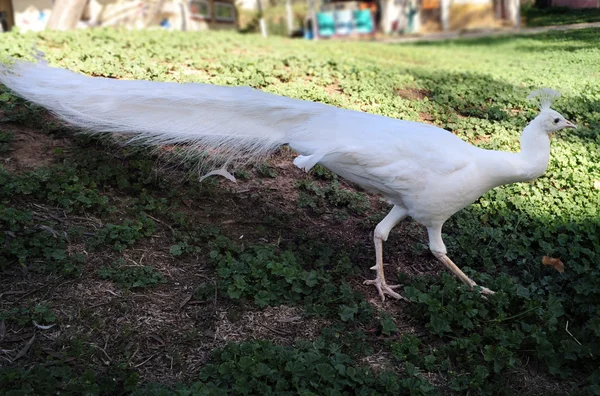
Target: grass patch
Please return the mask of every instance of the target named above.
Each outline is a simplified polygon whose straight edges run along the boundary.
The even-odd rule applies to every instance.
[[[124,259],[120,259],[111,265],[99,268],[98,271],[98,275],[103,279],[108,279],[116,283],[121,287],[127,289],[137,289],[150,287],[165,282],[165,277],[150,266],[135,266],[127,265]]]
[[[292,245],[283,250],[276,249],[272,246],[251,246],[242,251],[230,248],[226,251],[215,249],[211,250],[210,257],[214,260],[221,283],[221,287],[231,299],[249,298],[259,307],[282,304],[303,305],[308,315],[328,316],[337,314],[342,321],[369,321],[372,315],[372,309],[363,296],[357,293],[347,283],[335,284],[334,278],[350,274],[355,271],[346,255],[336,255],[329,247],[312,244],[308,241],[304,241],[303,246]]]
[[[343,210],[347,209],[354,214],[363,214],[369,208],[370,204],[366,196],[362,193],[353,191],[340,187],[339,183],[336,179],[324,185],[321,185],[313,180],[304,179],[297,182],[297,187],[300,191],[298,198],[298,206],[301,208],[308,207],[317,213],[323,213],[327,208],[332,206]],[[346,217],[348,215],[344,212],[338,213],[338,216]],[[319,173],[316,177],[323,177]]]
[[[586,23],[600,22],[600,9],[595,8],[583,9],[575,9],[567,7],[560,7],[555,7],[542,8],[530,7],[524,7],[521,14],[525,17],[527,26],[533,27],[538,26],[564,25]]]

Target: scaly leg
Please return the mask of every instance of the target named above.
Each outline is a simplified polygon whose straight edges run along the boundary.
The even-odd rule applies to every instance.
[[[371,284],[375,285],[383,302],[385,299],[386,294],[397,299],[408,300],[392,290],[401,287],[398,285],[387,285],[385,278],[383,266],[383,241],[387,240],[389,233],[394,226],[407,215],[407,211],[405,208],[395,205],[390,212],[377,226],[374,233],[374,240],[376,255],[376,265],[370,268],[377,271],[376,279],[364,281],[364,284]]]
[[[457,276],[460,280],[471,288],[477,286],[476,282],[469,278],[446,254],[446,249],[441,236],[441,225],[437,227],[427,227],[430,243],[430,249],[436,258],[448,269]],[[486,287],[481,287],[481,294],[486,295],[491,295],[496,293]]]
[[[435,257],[440,261],[451,271],[463,282],[472,288],[478,285],[474,281],[467,276],[460,268],[453,263],[451,259],[444,254],[438,255]],[[491,295],[495,293],[491,290],[487,288],[480,286],[482,294],[487,295]]]

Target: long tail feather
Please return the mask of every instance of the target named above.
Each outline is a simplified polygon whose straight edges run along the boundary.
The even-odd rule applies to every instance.
[[[25,99],[46,108],[69,124],[80,128],[85,132],[108,132],[130,135],[128,143],[147,143],[155,145],[185,145],[187,150],[199,151],[210,157],[218,157],[222,165],[237,165],[265,157],[279,146],[288,142],[289,136],[303,132],[309,120],[334,108],[326,105],[269,94],[247,87],[229,87],[195,83],[176,83],[120,80],[85,76],[65,69],[50,67],[44,60],[36,62],[16,61],[12,65],[0,64],[0,82]]]

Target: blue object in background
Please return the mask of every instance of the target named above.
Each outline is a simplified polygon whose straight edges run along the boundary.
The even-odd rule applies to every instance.
[[[353,15],[352,10],[341,10],[339,11],[335,11],[334,15],[335,19],[335,35],[347,35],[352,33],[354,26]]]
[[[368,8],[363,10],[356,10],[352,13],[354,14],[355,32],[363,34],[372,33],[374,29],[373,19],[372,18],[371,12]]]
[[[415,29],[415,20],[418,13],[418,10],[411,4],[409,4],[409,8],[406,15],[408,20],[407,33],[413,33]]]
[[[373,33],[375,28],[371,10],[366,9],[362,10],[341,10],[316,13],[317,33],[319,37],[327,38],[335,36],[343,36],[355,33],[362,34],[368,34]],[[314,39],[311,27],[311,21],[309,20],[304,31],[304,39]]]
[[[313,26],[314,23],[312,19],[307,19],[305,23],[305,25],[303,29],[303,34],[305,39],[310,40],[314,39]]]
[[[316,14],[317,24],[317,28],[319,36],[326,37],[332,37],[335,33],[335,25],[334,16],[332,12],[320,12]]]

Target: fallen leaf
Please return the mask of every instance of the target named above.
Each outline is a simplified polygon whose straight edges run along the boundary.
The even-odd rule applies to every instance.
[[[44,350],[48,355],[53,357],[65,363],[68,363],[75,360],[77,359],[74,357],[67,357],[66,355],[53,351],[49,349],[44,348]]]
[[[152,335],[152,334],[149,336],[161,344],[159,345],[162,346],[166,345],[165,341],[163,339],[156,335]]]
[[[594,180],[594,188],[600,190],[600,180]]]
[[[32,345],[36,337],[35,334],[32,337],[26,344],[17,354],[12,360],[13,362],[24,356],[28,351]]]
[[[278,322],[285,323],[291,323],[301,321],[302,317],[298,316],[292,316],[294,317],[286,318],[285,318],[278,320]]]
[[[564,264],[561,260],[557,258],[553,258],[548,256],[544,256],[542,260],[542,264],[550,266],[552,267],[559,272],[562,273],[564,272]]]
[[[14,335],[6,334],[3,340],[3,342],[11,343],[16,342],[20,342],[25,340],[31,337],[34,333],[30,332],[31,333],[27,333],[19,335]]]
[[[192,299],[193,295],[193,293],[188,295],[187,295],[181,303],[180,302],[179,310],[183,309],[190,301]]]
[[[0,296],[5,295],[19,294],[23,294],[28,293],[27,291],[11,290],[9,291],[3,292]]]

